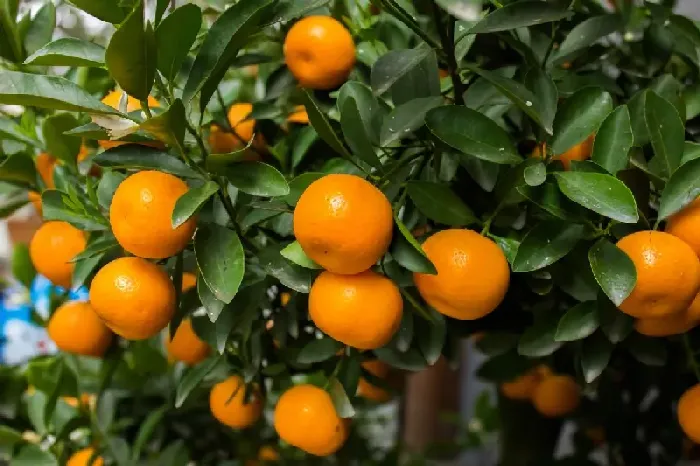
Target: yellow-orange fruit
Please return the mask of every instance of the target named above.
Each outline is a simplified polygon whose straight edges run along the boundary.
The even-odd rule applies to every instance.
[[[60,306],[51,317],[47,328],[48,334],[60,350],[70,353],[95,357],[102,357],[109,346],[113,336],[111,331],[99,318],[88,302],[71,301]]]
[[[687,390],[680,398],[678,406],[678,420],[681,427],[686,436],[695,443],[700,443],[700,383]]]
[[[568,376],[558,375],[552,375],[542,380],[535,390],[532,397],[533,404],[539,413],[546,417],[554,418],[559,417],[563,417],[570,414],[577,409],[580,403],[580,389],[575,380]]]
[[[46,277],[53,283],[64,288],[70,288],[75,264],[71,262],[76,256],[85,250],[86,240],[84,233],[66,222],[60,221],[50,221],[41,225],[34,235],[30,243],[30,255],[35,268],[38,272]]]
[[[210,392],[210,409],[215,418],[223,424],[236,429],[242,429],[253,425],[259,418],[262,412],[263,405],[259,391],[255,387],[251,399],[246,403],[245,396],[246,388],[242,378],[238,376],[232,376],[225,380],[215,385]]]

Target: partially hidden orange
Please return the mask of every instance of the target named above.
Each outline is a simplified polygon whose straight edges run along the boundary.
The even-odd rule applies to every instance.
[[[50,318],[47,328],[48,333],[59,349],[65,352],[87,356],[102,357],[112,341],[113,334],[97,315],[89,302],[70,301],[60,306]]]
[[[253,425],[260,417],[263,407],[261,395],[256,387],[251,388],[253,391],[250,400],[246,401],[246,388],[242,378],[234,375],[215,385],[210,392],[210,409],[215,418],[223,424],[236,429],[242,429]]]
[[[76,256],[85,250],[86,240],[84,233],[66,222],[60,221],[50,221],[41,225],[32,238],[29,249],[32,262],[37,272],[46,277],[53,283],[64,288],[71,288],[72,276],[75,265],[72,261]]]

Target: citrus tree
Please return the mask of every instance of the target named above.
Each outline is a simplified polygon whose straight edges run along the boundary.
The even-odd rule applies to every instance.
[[[499,421],[484,401],[456,443],[459,449],[477,444],[499,427],[503,465],[592,464],[591,452],[603,453],[607,465],[674,464],[693,455],[692,441],[700,442],[700,389],[694,328],[700,320],[700,261],[699,146],[695,142],[699,109],[700,29],[689,19],[672,13],[673,2],[492,0],[356,1],[275,0],[201,1],[176,7],[162,0],[148,8],[139,0],[72,0],[74,7],[117,27],[106,48],[80,38],[54,38],[55,10],[51,2],[17,21],[17,0],[0,0],[0,103],[22,107],[0,118],[3,157],[0,178],[13,187],[2,210],[7,215],[31,199],[45,221],[28,247],[15,254],[15,273],[29,283],[35,270],[63,289],[85,285],[91,297],[86,304],[56,299],[46,326],[62,353],[4,373],[3,396],[10,408],[0,439],[13,464],[233,464],[273,462],[292,464],[397,464],[401,449],[380,456],[360,435],[363,403],[390,399],[389,370],[420,371],[444,358],[457,364],[461,339],[478,333],[478,348],[489,356],[478,375],[500,385]],[[555,461],[554,449],[566,418],[575,422],[574,449]]]

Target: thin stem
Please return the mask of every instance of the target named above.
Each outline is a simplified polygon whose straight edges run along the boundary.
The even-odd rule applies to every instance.
[[[431,322],[433,321],[433,319],[429,312],[409,293],[405,289],[401,288],[400,291],[406,300],[417,310],[421,317]]]
[[[231,222],[236,233],[243,244],[253,251],[258,251],[258,247],[256,246],[245,237],[237,221],[237,217],[235,209],[228,195],[226,187],[226,182],[221,177],[217,177],[217,181],[220,187],[219,193],[218,193],[223,205],[231,220]]]
[[[437,51],[439,55],[444,54],[444,52],[439,44],[421,28],[419,24],[401,7],[392,0],[386,0],[381,2],[383,9],[397,18],[408,27],[417,35],[429,45]]]
[[[146,100],[142,100],[141,103],[141,107],[143,111],[146,115],[148,119],[152,118],[153,116],[148,105],[148,103]]]
[[[688,333],[686,333],[683,337],[684,344],[688,359],[691,366],[698,381],[700,381],[700,366],[696,360],[694,356]]]
[[[554,49],[556,34],[558,32],[559,24],[558,22],[552,25],[552,29],[551,40],[545,55],[542,62],[541,67],[544,69]]]
[[[464,105],[464,101],[463,97],[464,91],[464,87],[458,72],[458,67],[455,56],[454,31],[456,20],[450,14],[448,22],[447,29],[443,26],[440,9],[434,0],[432,4],[434,18],[440,37],[443,49],[445,53],[449,72],[454,87],[455,101],[455,105]]]

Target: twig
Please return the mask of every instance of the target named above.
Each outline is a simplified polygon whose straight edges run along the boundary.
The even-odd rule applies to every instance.
[[[455,18],[449,15],[448,28],[446,31],[442,22],[440,9],[435,1],[433,0],[432,5],[434,18],[440,37],[443,49],[445,53],[449,72],[454,87],[455,101],[455,105],[464,105],[463,92],[464,94],[464,87],[458,72],[459,68],[456,61],[454,39],[454,30],[456,22]]]

